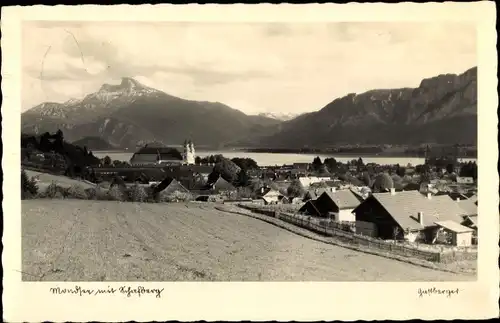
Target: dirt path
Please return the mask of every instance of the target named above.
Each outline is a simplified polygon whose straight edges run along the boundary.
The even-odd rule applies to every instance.
[[[23,280],[80,281],[255,281],[426,281],[471,280],[475,277],[440,272],[307,239],[254,218],[218,211],[208,204],[146,204],[99,201],[55,200],[27,200],[22,202],[22,224]]]

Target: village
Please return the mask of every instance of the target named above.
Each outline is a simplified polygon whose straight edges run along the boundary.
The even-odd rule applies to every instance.
[[[281,214],[324,226],[326,229],[339,230],[358,236],[418,246],[419,250],[467,249],[468,257],[477,245],[477,167],[475,163],[459,161],[453,152],[428,152],[424,165],[380,165],[372,163],[364,164],[362,157],[346,163],[337,162],[333,157],[322,160],[317,157],[309,163],[297,163],[279,166],[259,166],[254,160],[234,158],[230,160],[220,155],[201,158],[196,155],[193,141],[184,141],[182,154],[175,148],[146,145],[135,152],[129,162],[111,160],[108,156],[102,159],[92,158],[93,162],[78,166],[73,165],[73,171],[65,170],[63,174],[110,188],[135,186],[153,189],[157,193],[184,196],[184,200],[225,204],[277,217]],[[43,139],[53,145],[47,153],[35,149],[36,141],[25,139],[23,169],[39,170],[43,165],[53,173],[58,166],[53,157],[61,155],[56,152],[60,133]],[[85,156],[93,156],[85,147],[80,149]],[[65,165],[64,158],[59,158],[61,165]]]

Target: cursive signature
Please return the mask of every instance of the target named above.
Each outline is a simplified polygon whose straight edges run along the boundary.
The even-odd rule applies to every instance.
[[[123,286],[116,288],[109,286],[106,288],[88,289],[77,285],[73,288],[50,287],[50,291],[52,294],[59,295],[69,294],[81,296],[100,295],[120,294],[125,295],[128,297],[135,296],[141,297],[143,295],[153,294],[157,298],[161,298],[161,294],[164,290],[164,288],[146,288],[142,286],[135,287],[127,286]]]
[[[425,289],[419,288],[417,292],[418,292],[419,297],[435,295],[444,295],[447,297],[451,297],[452,295],[456,295],[460,292],[458,288],[454,289],[442,289],[434,287],[431,288],[427,288]]]

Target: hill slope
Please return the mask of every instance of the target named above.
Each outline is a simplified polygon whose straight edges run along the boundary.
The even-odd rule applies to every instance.
[[[222,143],[246,137],[253,133],[265,131],[281,121],[261,116],[249,116],[238,110],[233,109],[221,103],[190,101],[175,97],[158,90],[145,86],[131,78],[123,78],[120,85],[104,84],[99,91],[88,95],[83,100],[71,100],[61,104],[52,102],[43,103],[22,114],[22,132],[39,134],[46,131],[53,132],[59,129],[63,130],[66,140],[74,141],[90,136],[100,137],[116,147],[135,147],[138,141],[157,141],[167,144],[180,144],[187,138],[191,139],[198,145],[217,146]]]
[[[90,137],[85,137],[72,143],[74,145],[82,147],[87,147],[87,149],[94,150],[103,150],[112,149],[115,147],[111,145],[107,142],[107,141],[99,137],[89,136]]]
[[[217,211],[211,204],[181,203],[160,204],[65,200],[24,200],[22,204],[22,264],[23,280],[43,281],[460,281],[473,280],[475,276],[446,273],[310,240],[262,221],[243,216]]]
[[[275,134],[245,141],[240,144],[278,148],[300,148],[305,146],[322,148],[334,144],[382,144],[386,143],[397,144],[432,143],[455,144],[455,143],[476,144],[477,138],[477,68],[472,68],[460,75],[448,74],[422,80],[419,88],[407,88],[369,91],[359,95],[351,94],[333,101],[319,111],[305,114],[279,125],[279,129]]]

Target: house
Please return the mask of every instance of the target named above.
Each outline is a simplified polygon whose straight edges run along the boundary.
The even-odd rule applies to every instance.
[[[469,201],[473,202],[476,205],[478,205],[478,196],[477,194],[473,194],[468,197]]]
[[[216,194],[229,196],[237,191],[236,187],[235,187],[230,183],[224,179],[220,175],[215,181],[209,182],[207,183],[206,190]]]
[[[446,221],[452,221],[459,225],[464,222],[464,218],[466,213],[458,204],[447,196],[434,196],[430,193],[425,196],[417,191],[405,191],[397,193],[393,189],[388,193],[374,193],[354,210],[357,225],[368,235],[379,237],[383,239],[399,239],[403,238],[413,241],[420,235],[426,240],[434,240],[439,227],[435,222]]]
[[[316,200],[320,195],[326,191],[326,188],[313,188],[315,189],[311,189],[307,190],[304,196],[303,201],[306,202],[310,200]]]
[[[145,165],[157,165],[164,164],[179,165],[183,163],[183,157],[181,153],[175,148],[163,147],[153,147],[146,145],[133,154],[132,158],[130,160],[130,164],[134,166]]]
[[[361,186],[363,187],[351,187],[350,189],[359,199],[364,200],[369,197],[371,193],[372,193],[370,188],[366,186]]]
[[[182,168],[190,172],[195,176],[200,175],[204,180],[208,180],[208,176],[213,172],[213,166],[207,165],[188,165],[184,166],[181,166],[181,170]]]
[[[464,217],[465,216],[477,216],[478,214],[478,208],[476,204],[472,201],[468,199],[466,199],[462,200],[457,198],[458,199],[455,199],[456,204],[462,209]]]
[[[306,189],[307,189],[313,184],[331,180],[331,177],[323,177],[311,176],[307,176],[305,177],[299,177],[298,179],[302,186]]]
[[[186,188],[179,182],[175,179],[170,177],[167,177],[167,178],[157,185],[154,186],[154,192],[157,193],[172,194],[175,192],[190,194],[191,194],[189,190]]]
[[[461,247],[467,247],[471,246],[472,242],[472,237],[474,230],[465,226],[459,224],[453,221],[447,220],[435,222],[436,225],[441,228],[445,231],[451,234],[451,245]]]
[[[459,192],[449,192],[447,193],[439,193],[439,195],[448,195],[451,199],[456,201],[457,200],[466,200],[468,199],[467,196]]]
[[[474,184],[474,181],[472,177],[463,177],[457,176],[456,178],[456,182],[459,184]]]
[[[310,200],[299,209],[299,212],[308,214],[319,217],[330,217],[336,221],[354,221],[355,218],[352,212],[360,203],[360,199],[355,194],[349,190],[340,190],[338,191],[334,189],[324,191],[316,200]]]
[[[258,199],[260,199],[264,200],[264,204],[266,205],[271,204],[277,204],[283,202],[284,202],[284,198],[286,201],[286,197],[278,191],[269,187],[262,187],[258,190],[257,195]]]

